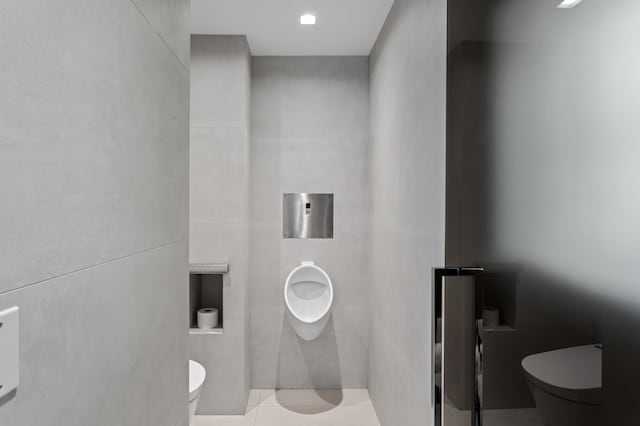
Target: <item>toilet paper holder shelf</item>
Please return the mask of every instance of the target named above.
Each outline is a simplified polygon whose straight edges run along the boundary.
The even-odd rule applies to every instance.
[[[189,265],[189,272],[192,274],[225,274],[229,272],[229,265],[226,263],[195,263]]]

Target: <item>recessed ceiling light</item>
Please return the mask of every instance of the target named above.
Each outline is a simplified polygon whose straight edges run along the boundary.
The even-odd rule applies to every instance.
[[[581,0],[563,0],[561,4],[556,7],[565,9],[572,8],[576,6],[583,1]]]
[[[305,14],[300,16],[300,24],[305,25],[315,25],[316,23],[316,16],[311,14]]]

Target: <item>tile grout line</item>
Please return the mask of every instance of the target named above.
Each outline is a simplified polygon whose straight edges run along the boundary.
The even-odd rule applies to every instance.
[[[190,71],[189,67],[185,64],[174,50],[165,39],[159,31],[146,15],[142,11],[138,5],[136,4],[134,0],[129,0],[130,2],[144,19],[146,20],[149,25],[173,55],[178,61],[188,72]]]
[[[247,129],[247,126],[228,126],[208,125],[190,125],[190,128],[197,129],[217,129],[215,128],[224,129]]]
[[[208,224],[229,225],[237,225],[239,224],[242,225],[246,223],[242,222],[237,222],[221,221],[201,220],[197,220],[199,221],[193,220],[195,221],[190,221],[190,224]]]
[[[258,415],[260,407],[262,403],[262,394],[263,390],[259,388],[258,393],[258,401],[257,401],[255,417],[254,419],[253,426],[257,426],[258,419]]]
[[[172,241],[138,251],[130,253],[95,264],[87,266],[43,279],[0,293],[0,296],[8,295],[31,287],[76,274],[87,271],[91,269],[103,266],[123,260],[127,258],[136,256],[181,242],[188,241],[188,238],[182,238],[177,240]]]

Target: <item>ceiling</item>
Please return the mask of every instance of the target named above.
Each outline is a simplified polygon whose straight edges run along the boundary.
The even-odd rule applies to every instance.
[[[368,55],[385,20],[393,0],[192,0],[191,8],[192,18],[192,34],[235,34],[246,35],[253,55],[283,55]],[[310,13],[317,15],[317,25],[300,25],[300,15]]]

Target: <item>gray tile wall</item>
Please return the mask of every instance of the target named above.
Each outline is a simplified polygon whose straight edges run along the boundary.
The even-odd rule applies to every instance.
[[[370,82],[372,139],[370,160],[371,210],[370,256],[371,296],[371,335],[369,357],[369,390],[381,422],[385,426],[422,426],[431,422],[430,365],[431,267],[444,264],[445,123],[445,108],[446,2],[442,0],[396,0],[370,56]]]
[[[249,140],[248,136],[251,56],[245,36],[199,36],[192,36],[191,57],[191,132],[190,165],[190,263],[228,263],[230,269],[223,282],[224,335],[190,335],[189,344],[192,358],[202,363],[209,378],[205,383],[197,410],[202,414],[221,414],[244,413],[249,391],[248,245],[249,183]]]
[[[183,327],[187,313],[187,195],[189,79],[188,60],[181,52],[188,51],[188,0],[138,3],[127,0],[88,2],[77,0],[24,2],[9,0],[0,4],[0,43],[4,65],[0,69],[0,181],[0,221],[2,258],[0,272],[0,310],[16,305],[20,306],[21,384],[15,396],[0,406],[0,425],[186,425],[187,396],[187,337]]]
[[[367,163],[369,136],[368,57],[254,57],[252,68],[251,133],[251,241],[250,264],[251,312],[251,386],[260,388],[367,387],[367,364],[369,285],[366,263],[368,202]],[[297,337],[286,317],[283,296],[284,281],[291,270],[303,260],[313,260],[331,276],[335,292],[332,319],[322,335],[314,342],[304,342]],[[283,192],[329,192],[335,194],[334,240],[283,240],[281,207]]]

